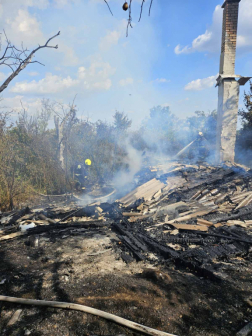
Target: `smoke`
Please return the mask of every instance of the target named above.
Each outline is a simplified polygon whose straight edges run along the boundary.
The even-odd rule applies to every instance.
[[[142,152],[138,150],[136,150],[130,143],[128,138],[123,146],[127,154],[123,159],[123,163],[126,168],[118,172],[113,179],[112,183],[121,195],[122,194],[128,192],[136,183],[137,182],[134,178],[137,172],[141,169],[142,165]]]
[[[84,207],[93,203],[95,202],[94,197],[93,197],[89,195],[83,194],[79,196],[75,195],[74,197],[77,201],[77,204],[80,206]]]
[[[208,163],[213,163],[215,155],[216,131],[217,114],[216,111],[208,112],[200,111],[196,111],[194,115],[185,119],[179,119],[178,117],[171,113],[169,107],[158,106],[151,109],[149,118],[145,121],[141,130],[141,142],[145,144],[145,147],[152,162],[155,166],[157,160],[162,162],[166,162],[170,160],[181,159],[189,161],[193,163],[205,157],[204,161],[208,161]],[[200,132],[203,133],[202,143],[196,141]],[[202,155],[202,148],[205,147],[205,154]],[[178,152],[182,152],[180,157],[176,157]],[[186,150],[183,149],[188,146]],[[188,145],[192,143],[189,147]]]

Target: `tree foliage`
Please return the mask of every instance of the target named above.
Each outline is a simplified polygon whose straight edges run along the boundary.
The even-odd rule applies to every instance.
[[[135,164],[128,159],[131,148],[138,151],[137,155],[141,157],[143,152],[149,151],[151,156],[155,154],[171,157],[196,137],[198,131],[204,132],[206,137],[211,140],[216,122],[216,113],[195,112],[195,115],[183,120],[177,118],[168,107],[157,106],[152,108],[149,115],[144,121],[139,129],[131,130],[132,121],[123,113],[116,111],[111,123],[100,120],[93,122],[89,120],[79,120],[76,115],[77,111],[74,105],[65,106],[43,99],[41,110],[33,116],[23,107],[15,123],[11,123],[10,114],[2,112],[0,118],[0,209],[9,209],[18,204],[23,202],[34,192],[46,194],[59,194],[73,190],[74,182],[74,176],[72,168],[77,163],[84,163],[86,159],[90,159],[92,163],[89,177],[92,184],[105,182],[110,183],[119,172],[129,170],[129,164]],[[62,166],[62,159],[59,155],[59,139],[64,145],[61,154],[65,162]],[[60,118],[53,129],[52,119]]]

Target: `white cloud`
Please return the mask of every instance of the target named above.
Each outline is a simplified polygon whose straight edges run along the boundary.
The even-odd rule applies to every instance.
[[[110,49],[112,45],[117,45],[122,32],[115,30],[107,33],[106,36],[101,39],[99,46],[102,51],[106,51]]]
[[[0,73],[0,82],[3,82],[7,77],[7,75],[1,72]]]
[[[5,29],[8,37],[11,41],[19,46],[23,40],[26,46],[37,45],[38,43],[42,44],[45,39],[43,34],[40,28],[40,24],[35,17],[31,15],[28,11],[23,9],[19,9],[15,17],[6,15],[5,24],[6,25]]]
[[[117,45],[119,41],[119,39],[125,36],[125,32],[127,24],[127,21],[124,19],[120,21],[115,30],[108,31],[105,36],[101,38],[99,45],[100,50],[103,51],[107,51],[113,46]],[[123,46],[124,48],[128,41],[123,44]]]
[[[26,94],[26,93],[41,94],[47,94],[63,92],[67,92],[72,89],[86,91],[105,90],[109,90],[112,84],[110,77],[114,74],[115,70],[107,63],[95,61],[91,64],[89,68],[81,67],[78,68],[78,72],[76,78],[73,78],[69,76],[65,77],[60,76],[49,73],[46,74],[45,78],[38,81],[26,81],[18,82],[11,88],[11,92]]]
[[[73,66],[78,65],[80,61],[75,52],[73,48],[68,46],[67,46],[62,40],[58,42],[59,46],[58,52],[63,53],[64,56],[62,61],[62,65],[65,66]]]
[[[43,94],[54,93],[59,92],[65,89],[72,87],[78,83],[69,76],[65,77],[67,78],[63,78],[60,76],[50,74],[52,73],[48,73],[45,78],[42,79],[38,81],[38,82],[34,80],[30,82],[26,81],[21,82],[17,82],[11,89],[10,91],[12,92],[19,93],[32,93]]]
[[[15,95],[17,96],[7,98],[5,97],[1,102],[1,107],[5,109],[13,111],[12,112],[12,117],[17,117],[18,113],[22,108],[22,105],[28,112],[29,110],[29,114],[33,114],[34,115],[37,111],[41,110],[42,105],[41,103],[41,99],[37,98],[27,98],[22,95]]]
[[[39,73],[35,71],[34,72],[30,72],[29,75],[29,76],[33,76],[31,77],[39,75]]]
[[[131,77],[124,79],[123,79],[119,81],[119,85],[121,86],[125,86],[133,84],[134,81],[133,78],[129,78]]]
[[[164,103],[159,106],[163,107],[170,107],[171,104],[169,103]]]
[[[167,83],[171,81],[164,78],[157,78],[157,79],[152,82],[163,83]]]
[[[213,87],[216,83],[216,81],[217,75],[215,76],[211,76],[206,78],[200,79],[199,79],[192,81],[185,86],[185,90],[190,91],[201,91],[201,90]]]
[[[213,20],[211,26],[205,32],[205,33],[200,35],[192,41],[191,45],[184,46],[184,47],[179,44],[175,47],[174,52],[177,54],[186,54],[196,52],[220,52],[221,38],[222,20],[223,14],[223,10],[219,4],[215,9],[213,15]],[[251,17],[252,17],[252,0],[244,0],[240,2],[240,3],[237,44],[237,48],[242,48],[248,51],[252,51],[252,41],[251,37],[252,23]]]

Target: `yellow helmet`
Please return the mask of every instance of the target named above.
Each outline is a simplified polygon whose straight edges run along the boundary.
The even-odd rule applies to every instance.
[[[85,162],[86,165],[90,166],[92,162],[91,161],[90,159],[86,159]]]

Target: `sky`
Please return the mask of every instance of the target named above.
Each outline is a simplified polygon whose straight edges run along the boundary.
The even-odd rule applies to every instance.
[[[146,0],[143,10],[142,19],[138,23],[141,0],[132,0],[132,28],[126,38],[126,29],[128,13],[122,10],[123,0],[108,0],[113,16],[109,11],[105,2],[101,0],[0,0],[0,29],[5,31],[10,41],[20,48],[21,43],[31,50],[45,43],[47,39],[60,31],[60,36],[51,41],[51,45],[58,45],[58,49],[40,49],[34,58],[46,66],[35,63],[31,64],[16,77],[2,94],[2,106],[9,107],[17,111],[21,109],[21,102],[31,115],[39,111],[42,98],[67,104],[73,102],[74,96],[79,116],[94,121],[100,119],[110,122],[116,110],[127,114],[133,121],[133,127],[139,127],[154,105],[170,106],[171,111],[181,119],[192,115],[198,110],[209,112],[217,108],[217,89],[215,85],[219,68],[222,16],[223,11],[221,7],[223,0],[153,0],[151,15],[148,14],[150,0]],[[240,4],[236,69],[236,74],[252,77],[252,0],[242,0]],[[9,68],[0,66],[0,79],[1,83],[11,73]],[[243,91],[249,89],[248,83],[241,88],[240,107],[243,107]],[[4,46],[4,37],[1,33],[2,51]]]

